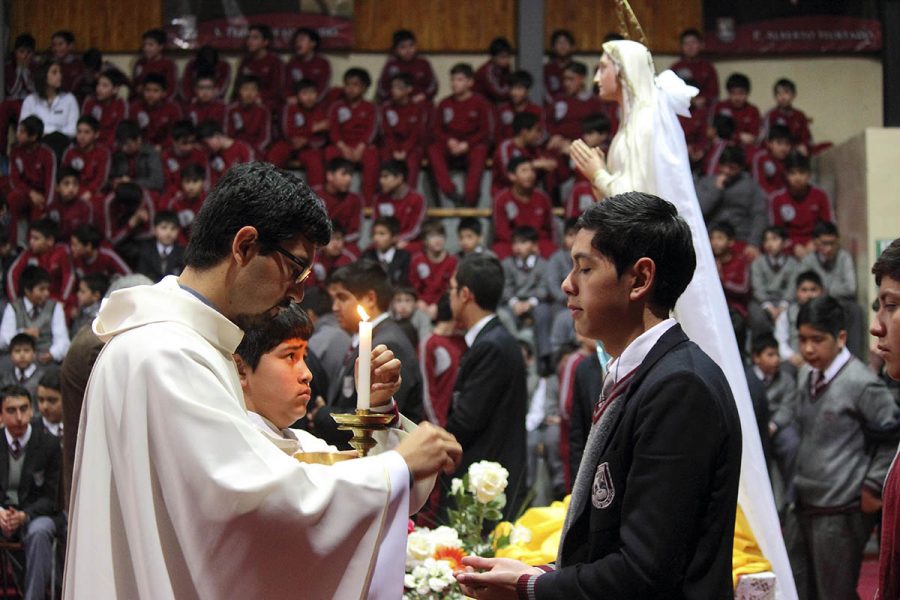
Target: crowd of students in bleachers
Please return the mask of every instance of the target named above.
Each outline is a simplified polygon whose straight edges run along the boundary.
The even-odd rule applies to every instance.
[[[381,263],[394,289],[392,314],[419,348],[426,416],[441,424],[446,417],[461,351],[445,298],[458,258],[472,252],[494,252],[502,261],[506,283],[499,317],[519,337],[532,369],[528,426],[533,440],[553,440],[562,427],[561,443],[542,444],[552,474],[553,494],[564,493],[580,454],[570,451],[569,430],[586,435],[585,428],[572,426],[577,365],[596,354],[593,342],[576,338],[560,285],[571,267],[568,256],[580,212],[597,199],[590,183],[573,167],[567,151],[575,138],[606,151],[621,118],[616,104],[601,101],[590,83],[591,68],[573,58],[576,42],[567,30],[554,32],[543,74],[544,105],[530,100],[535,74],[511,68],[513,46],[501,37],[490,43],[488,60],[477,68],[461,62],[450,70],[450,93],[439,100],[436,75],[409,30],[397,31],[371,101],[372,74],[361,68],[348,68],[336,87],[316,30],[301,28],[294,34],[287,62],[272,46],[273,34],[266,25],[251,25],[233,84],[230,65],[211,47],[200,48],[179,74],[162,30],[147,31],[130,75],[106,63],[96,48],[79,55],[71,32],[55,32],[48,55],[38,55],[34,37],[19,35],[6,66],[6,98],[0,105],[0,151],[7,167],[0,218],[0,258],[7,297],[0,324],[0,346],[11,383],[24,383],[33,396],[42,372],[63,360],[71,335],[90,322],[113,278],[136,271],[156,280],[180,272],[192,222],[218,179],[234,164],[258,159],[300,171],[325,204],[335,226],[331,243],[319,251],[304,306],[319,319],[317,329],[335,327],[330,349],[310,341],[313,353],[341,356],[350,336],[328,319],[330,274],[362,257]],[[792,375],[804,362],[796,326],[801,307],[818,294],[834,296],[847,315],[848,347],[859,357],[864,351],[863,314],[856,300],[855,270],[850,255],[841,248],[831,201],[812,181],[811,157],[816,151],[805,115],[792,105],[797,91],[792,81],[780,78],[773,86],[775,106],[763,115],[748,99],[752,83],[739,72],[726,78],[726,96],[720,100],[717,71],[702,55],[702,35],[691,29],[681,35],[682,57],[671,68],[699,91],[682,122],[700,201],[740,347],[753,376],[770,388],[782,370]],[[448,233],[443,221],[426,218],[428,199],[469,207],[491,201],[490,229],[479,218],[465,217]],[[774,443],[776,459],[789,485],[796,444]],[[767,407],[776,415],[782,396],[776,394]],[[481,185],[489,164],[490,187]],[[465,172],[458,187],[452,171]]]

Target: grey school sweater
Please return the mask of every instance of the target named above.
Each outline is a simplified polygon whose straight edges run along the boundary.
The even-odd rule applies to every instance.
[[[852,258],[847,251],[840,249],[832,263],[828,264],[822,261],[818,253],[813,252],[805,256],[801,262],[800,271],[812,270],[818,273],[822,280],[827,294],[841,300],[855,300],[857,291],[856,273]]]
[[[856,358],[852,357],[816,400],[810,399],[810,378],[813,370],[805,365],[798,375],[798,388],[791,401],[782,407],[775,419],[776,423],[790,421],[782,411],[793,411],[801,436],[794,479],[798,500],[807,507],[857,509],[863,485],[879,493],[896,451],[896,444],[875,441],[869,432],[890,430],[898,425],[900,410],[885,385]]]
[[[760,254],[753,262],[751,266],[751,286],[754,300],[761,304],[770,303],[777,306],[783,302],[790,302],[794,288],[799,264],[795,257],[785,256],[780,258],[780,265],[766,254]]]

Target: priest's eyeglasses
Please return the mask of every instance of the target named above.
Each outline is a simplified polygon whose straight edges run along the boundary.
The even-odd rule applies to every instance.
[[[273,249],[285,257],[296,266],[293,271],[291,277],[294,280],[295,284],[301,284],[308,278],[312,270],[312,265],[307,261],[298,257],[282,247],[274,244]]]

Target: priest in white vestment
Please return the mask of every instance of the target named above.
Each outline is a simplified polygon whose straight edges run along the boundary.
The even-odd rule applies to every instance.
[[[462,450],[449,433],[423,424],[390,452],[328,466],[300,464],[265,438],[247,416],[233,355],[245,328],[275,315],[292,300],[299,301],[316,249],[329,242],[330,226],[323,205],[302,181],[265,163],[249,163],[232,168],[213,190],[195,221],[184,273],[153,286],[118,291],[103,304],[93,329],[106,344],[96,363],[87,388],[76,453],[64,590],[64,598],[188,599],[193,598],[396,598],[389,584],[372,585],[376,555],[393,519],[409,512],[410,480],[424,480],[441,470],[452,471]],[[373,373],[373,392],[392,385],[385,374]]]

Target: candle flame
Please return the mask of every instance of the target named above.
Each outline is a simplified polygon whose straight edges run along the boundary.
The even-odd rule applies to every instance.
[[[363,321],[368,321],[370,317],[360,304],[359,306],[358,304],[357,310],[360,317]]]

